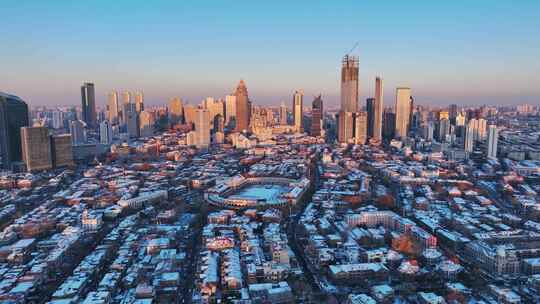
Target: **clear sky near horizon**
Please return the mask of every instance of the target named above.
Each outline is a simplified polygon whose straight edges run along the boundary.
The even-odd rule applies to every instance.
[[[2,17],[0,57],[0,90],[20,96],[33,105],[80,105],[80,86],[84,80],[95,82],[97,104],[103,105],[109,90],[143,90],[146,104],[164,104],[171,96],[179,96],[194,104],[208,96],[221,97],[233,91],[241,77],[245,81],[254,104],[278,105],[282,100],[290,105],[294,90],[301,88],[306,92],[305,103],[311,103],[312,96],[321,93],[328,109],[339,104],[339,73],[341,58],[358,41],[358,47],[352,52],[360,57],[360,104],[373,93],[375,76],[380,75],[385,81],[385,107],[394,104],[395,86],[410,86],[418,103],[437,106],[450,103],[465,104],[499,104],[540,103],[540,0],[502,1],[497,0],[417,1],[81,1],[23,1],[1,0],[0,7]]]

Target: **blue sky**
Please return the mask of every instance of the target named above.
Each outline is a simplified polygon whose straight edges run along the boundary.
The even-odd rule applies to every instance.
[[[476,0],[472,1],[159,1],[24,1],[1,0],[0,5],[2,16],[0,58],[0,90],[20,95],[31,104],[63,105],[80,103],[80,84],[86,80],[95,82],[98,104],[103,104],[109,90],[143,90],[148,104],[163,104],[172,96],[180,96],[194,104],[207,96],[221,97],[233,91],[240,78],[245,79],[252,100],[257,104],[278,104],[283,100],[289,104],[295,89],[304,89],[308,103],[314,94],[322,93],[328,108],[338,104],[339,92],[339,68],[341,57],[358,41],[358,46],[353,53],[360,57],[360,77],[361,103],[374,92],[374,76],[381,75],[385,81],[385,105],[393,105],[395,86],[410,86],[419,103],[437,105],[452,103],[465,104],[497,104],[540,103],[540,1],[525,0],[519,1]]]

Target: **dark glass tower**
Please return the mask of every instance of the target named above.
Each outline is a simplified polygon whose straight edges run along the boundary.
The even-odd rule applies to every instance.
[[[97,120],[96,114],[95,97],[95,89],[93,83],[84,83],[81,87],[82,114],[82,120],[91,128],[95,128]]]
[[[321,95],[319,95],[313,100],[312,105],[312,117],[311,132],[311,136],[318,137],[316,136],[321,136],[321,134],[323,123],[322,125],[323,117],[323,101],[321,97]]]
[[[21,127],[25,127],[29,125],[28,110],[28,106],[23,100],[18,97],[0,92],[0,167],[4,169],[12,169],[12,163],[22,161],[21,138]]]
[[[374,136],[375,122],[376,111],[375,106],[375,98],[368,98],[366,101],[367,121],[367,134],[368,138],[373,138]]]

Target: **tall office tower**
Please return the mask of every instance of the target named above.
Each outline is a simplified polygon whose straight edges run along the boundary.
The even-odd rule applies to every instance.
[[[210,114],[210,120],[213,121],[216,116],[219,115],[223,117],[225,114],[225,105],[222,99],[216,100],[213,97],[209,97],[204,100],[203,104],[204,108],[208,109]]]
[[[374,126],[375,112],[374,114],[375,108],[374,110],[375,103],[375,99],[373,98],[370,98],[366,99],[367,122],[367,134],[368,138],[372,138],[374,137],[374,133],[373,128],[374,130]]]
[[[241,132],[248,129],[250,121],[251,109],[248,96],[248,92],[244,81],[240,80],[235,92],[236,100],[236,131]]]
[[[465,116],[460,112],[459,112],[456,117],[455,120],[455,125],[458,126],[464,126],[465,124]]]
[[[184,116],[183,110],[183,105],[182,101],[179,97],[175,97],[175,98],[170,99],[168,108],[169,118],[171,124],[175,124],[182,123]]]
[[[207,148],[210,144],[210,112],[206,109],[202,108],[198,108],[195,112],[196,113],[195,122],[195,145],[199,148]]]
[[[488,138],[487,157],[489,158],[496,159],[497,157],[498,134],[498,130],[496,125],[489,125],[488,130]]]
[[[458,108],[456,104],[451,104],[449,107],[449,118],[451,122],[455,124],[455,121],[458,114]]]
[[[293,101],[292,105],[293,109],[293,124],[295,132],[299,132],[299,133],[303,132],[302,128],[303,108],[303,98],[304,94],[303,90],[297,90],[293,95]]]
[[[227,95],[225,98],[225,113],[226,113],[225,118],[225,122],[228,126],[236,117],[236,96],[234,95]]]
[[[196,109],[197,109],[194,105],[188,104],[184,106],[184,119],[186,124],[190,124],[191,125],[195,123]]]
[[[382,125],[384,104],[383,91],[384,90],[383,85],[383,81],[381,77],[376,77],[375,92],[375,99],[373,107],[373,127],[372,136],[375,140],[382,141]]]
[[[28,171],[31,172],[45,170],[49,170],[53,168],[51,150],[51,145],[49,133],[47,127],[23,127],[21,130],[22,157]]]
[[[472,124],[470,123],[469,123],[466,128],[464,144],[464,148],[465,152],[473,152],[474,148],[474,128]]]
[[[427,141],[433,141],[434,128],[434,124],[431,120],[423,125],[423,138]]]
[[[52,127],[55,129],[60,129],[64,127],[64,122],[63,124],[64,117],[63,112],[59,110],[57,110],[52,112]]]
[[[401,87],[396,89],[396,93],[395,114],[396,118],[395,127],[395,136],[398,138],[403,138],[407,137],[408,133],[411,113],[411,92],[410,88]]]
[[[95,102],[95,89],[93,83],[85,82],[81,87],[82,109],[82,120],[86,123],[89,128],[95,128],[97,123],[96,107]]]
[[[312,105],[312,117],[311,132],[311,136],[317,137],[322,135],[323,134],[322,130],[323,124],[323,117],[324,113],[323,108],[323,101],[321,95],[319,95],[313,100]]]
[[[450,128],[451,124],[449,119],[447,118],[442,118],[444,119],[439,120],[439,129],[438,138],[439,142],[445,142],[446,140],[446,136],[450,134]]]
[[[287,117],[287,109],[286,105],[282,102],[280,106],[279,112],[280,120],[280,125],[286,125],[288,124]]]
[[[479,120],[478,118],[478,129],[477,133],[478,135],[477,140],[485,140],[487,136],[487,122],[484,118],[480,118]]]
[[[29,126],[28,106],[23,100],[16,96],[0,92],[0,168],[11,170],[13,163],[22,161],[21,154],[21,135],[20,131],[21,127]]]
[[[341,143],[349,143],[354,137],[354,116],[352,112],[350,112],[340,111],[338,115],[338,141]]]
[[[67,134],[63,134],[61,135],[57,135],[51,136],[51,147],[53,163],[53,167],[56,168],[60,167],[69,166],[73,164],[73,155],[71,135]]]
[[[129,91],[125,91],[123,92],[122,93],[122,103],[125,104],[131,103],[131,93]]]
[[[449,113],[448,111],[440,110],[438,113],[438,118],[439,120],[448,119],[450,118]]]
[[[136,92],[134,98],[135,104],[135,108],[137,113],[142,113],[140,112],[144,111],[144,96],[143,92],[139,92]]]
[[[146,111],[142,111],[139,115],[139,129],[140,127],[139,133],[141,137],[149,137],[154,135],[154,129],[155,117],[153,112],[151,112],[144,110]]]
[[[345,55],[342,61],[341,76],[341,106],[340,110],[347,112],[358,112],[359,81],[358,83],[359,68],[359,64],[358,57],[353,56]]]
[[[135,109],[131,109],[127,111],[126,112],[126,128],[130,138],[138,138],[139,136],[139,124],[137,112],[136,113]]]
[[[100,124],[100,143],[105,144],[111,144],[113,139],[112,130],[112,126],[110,122],[108,121],[102,121]]]
[[[383,138],[389,140],[395,137],[396,122],[396,116],[394,112],[393,113],[391,108],[386,108],[383,113]]]
[[[367,113],[363,111],[355,113],[354,114],[354,143],[357,144],[362,145],[366,143],[367,137]]]
[[[107,106],[108,112],[108,119],[111,124],[118,124],[119,122],[119,112],[118,93],[115,91],[111,91],[108,95],[108,102]]]
[[[71,136],[72,144],[75,145],[80,145],[86,143],[86,125],[83,121],[79,120],[73,120],[72,122],[71,120],[69,127]]]

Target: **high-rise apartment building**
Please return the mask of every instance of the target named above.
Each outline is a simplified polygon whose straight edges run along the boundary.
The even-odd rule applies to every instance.
[[[489,158],[496,159],[497,157],[498,134],[498,130],[496,125],[489,125],[488,129],[487,152],[487,157]]]
[[[341,74],[341,111],[350,112],[358,112],[359,81],[358,83],[359,69],[359,64],[358,57],[347,55],[345,55],[342,61]]]
[[[111,144],[113,139],[112,136],[112,127],[110,122],[108,121],[102,121],[100,124],[100,143],[105,144]]]
[[[341,143],[349,143],[352,138],[353,140],[354,134],[354,117],[353,112],[340,111],[338,114],[338,141]]]
[[[202,108],[198,108],[195,112],[195,145],[199,148],[207,148],[210,144],[210,113],[208,109]]]
[[[287,125],[288,123],[287,115],[288,111],[286,106],[282,101],[282,105],[281,103],[279,111],[280,121],[280,125]]]
[[[155,119],[154,114],[155,113],[144,110],[146,111],[142,111],[139,115],[139,129],[140,127],[139,133],[141,137],[149,137],[154,135],[154,127]]]
[[[322,135],[323,134],[322,130],[323,126],[323,117],[324,113],[323,108],[323,101],[321,95],[319,95],[313,100],[312,105],[312,115],[311,132],[311,136],[317,137]]]
[[[22,161],[21,154],[21,136],[20,129],[29,125],[28,106],[23,100],[16,96],[0,92],[0,168],[7,169],[11,169],[14,163]]]
[[[466,127],[464,144],[464,148],[465,152],[469,152],[469,153],[473,152],[474,148],[474,144],[475,140],[474,137],[475,137],[474,133],[475,133],[473,125],[470,122]]]
[[[386,108],[383,113],[383,138],[389,140],[395,137],[396,122],[396,116],[394,112],[393,113],[392,108]]]
[[[86,125],[83,121],[79,120],[73,120],[72,122],[71,120],[69,127],[72,143],[72,145],[80,145],[86,143]]]
[[[375,87],[375,95],[373,107],[373,119],[372,136],[374,140],[381,141],[382,139],[382,131],[383,111],[384,107],[383,82],[382,78],[376,76]]]
[[[140,112],[144,111],[144,96],[143,92],[139,92],[136,92],[134,97],[135,105],[135,109],[137,113],[142,113]]]
[[[169,102],[168,108],[169,118],[171,124],[176,124],[181,123],[183,122],[184,114],[184,109],[182,101],[179,97],[173,97]]]
[[[303,128],[302,124],[303,118],[303,98],[304,94],[303,90],[297,90],[293,95],[293,124],[295,132],[303,132]]]
[[[367,137],[367,113],[363,111],[359,111],[361,112],[354,113],[354,143],[362,145],[366,143]]]
[[[232,121],[236,119],[236,96],[234,95],[227,95],[225,98],[225,122],[228,126]]]
[[[248,130],[249,124],[250,123],[251,109],[250,103],[249,101],[247,88],[244,81],[240,80],[235,92],[236,100],[236,132],[243,132],[244,130]]]
[[[395,137],[400,138],[404,138],[408,136],[409,126],[411,115],[411,92],[410,88],[401,87],[396,89],[395,117]]]
[[[197,109],[194,105],[188,104],[187,103],[184,107],[184,119],[186,124],[190,124],[191,125],[195,123],[196,109]]]
[[[81,87],[82,111],[82,120],[86,123],[89,128],[95,128],[97,123],[96,107],[95,102],[95,88],[93,83],[85,82]]]
[[[26,165],[27,171],[32,172],[36,171],[49,170],[53,168],[53,165],[51,149],[51,141],[47,127],[23,127],[21,130],[22,156],[23,160]]]
[[[115,91],[113,91],[109,93],[108,98],[108,119],[111,124],[118,124],[119,122],[119,112],[118,93]]]
[[[367,122],[367,135],[370,139],[374,137],[374,133],[375,107],[375,98],[367,98],[366,101]]]
[[[57,135],[51,136],[51,147],[53,163],[53,167],[55,168],[69,166],[73,165],[73,155],[71,135],[67,134],[63,134],[61,135]]]
[[[135,109],[129,109],[129,107],[124,107],[127,111],[125,112],[126,122],[126,126],[127,132],[130,138],[138,138],[139,136],[139,124],[138,117],[137,113]]]

